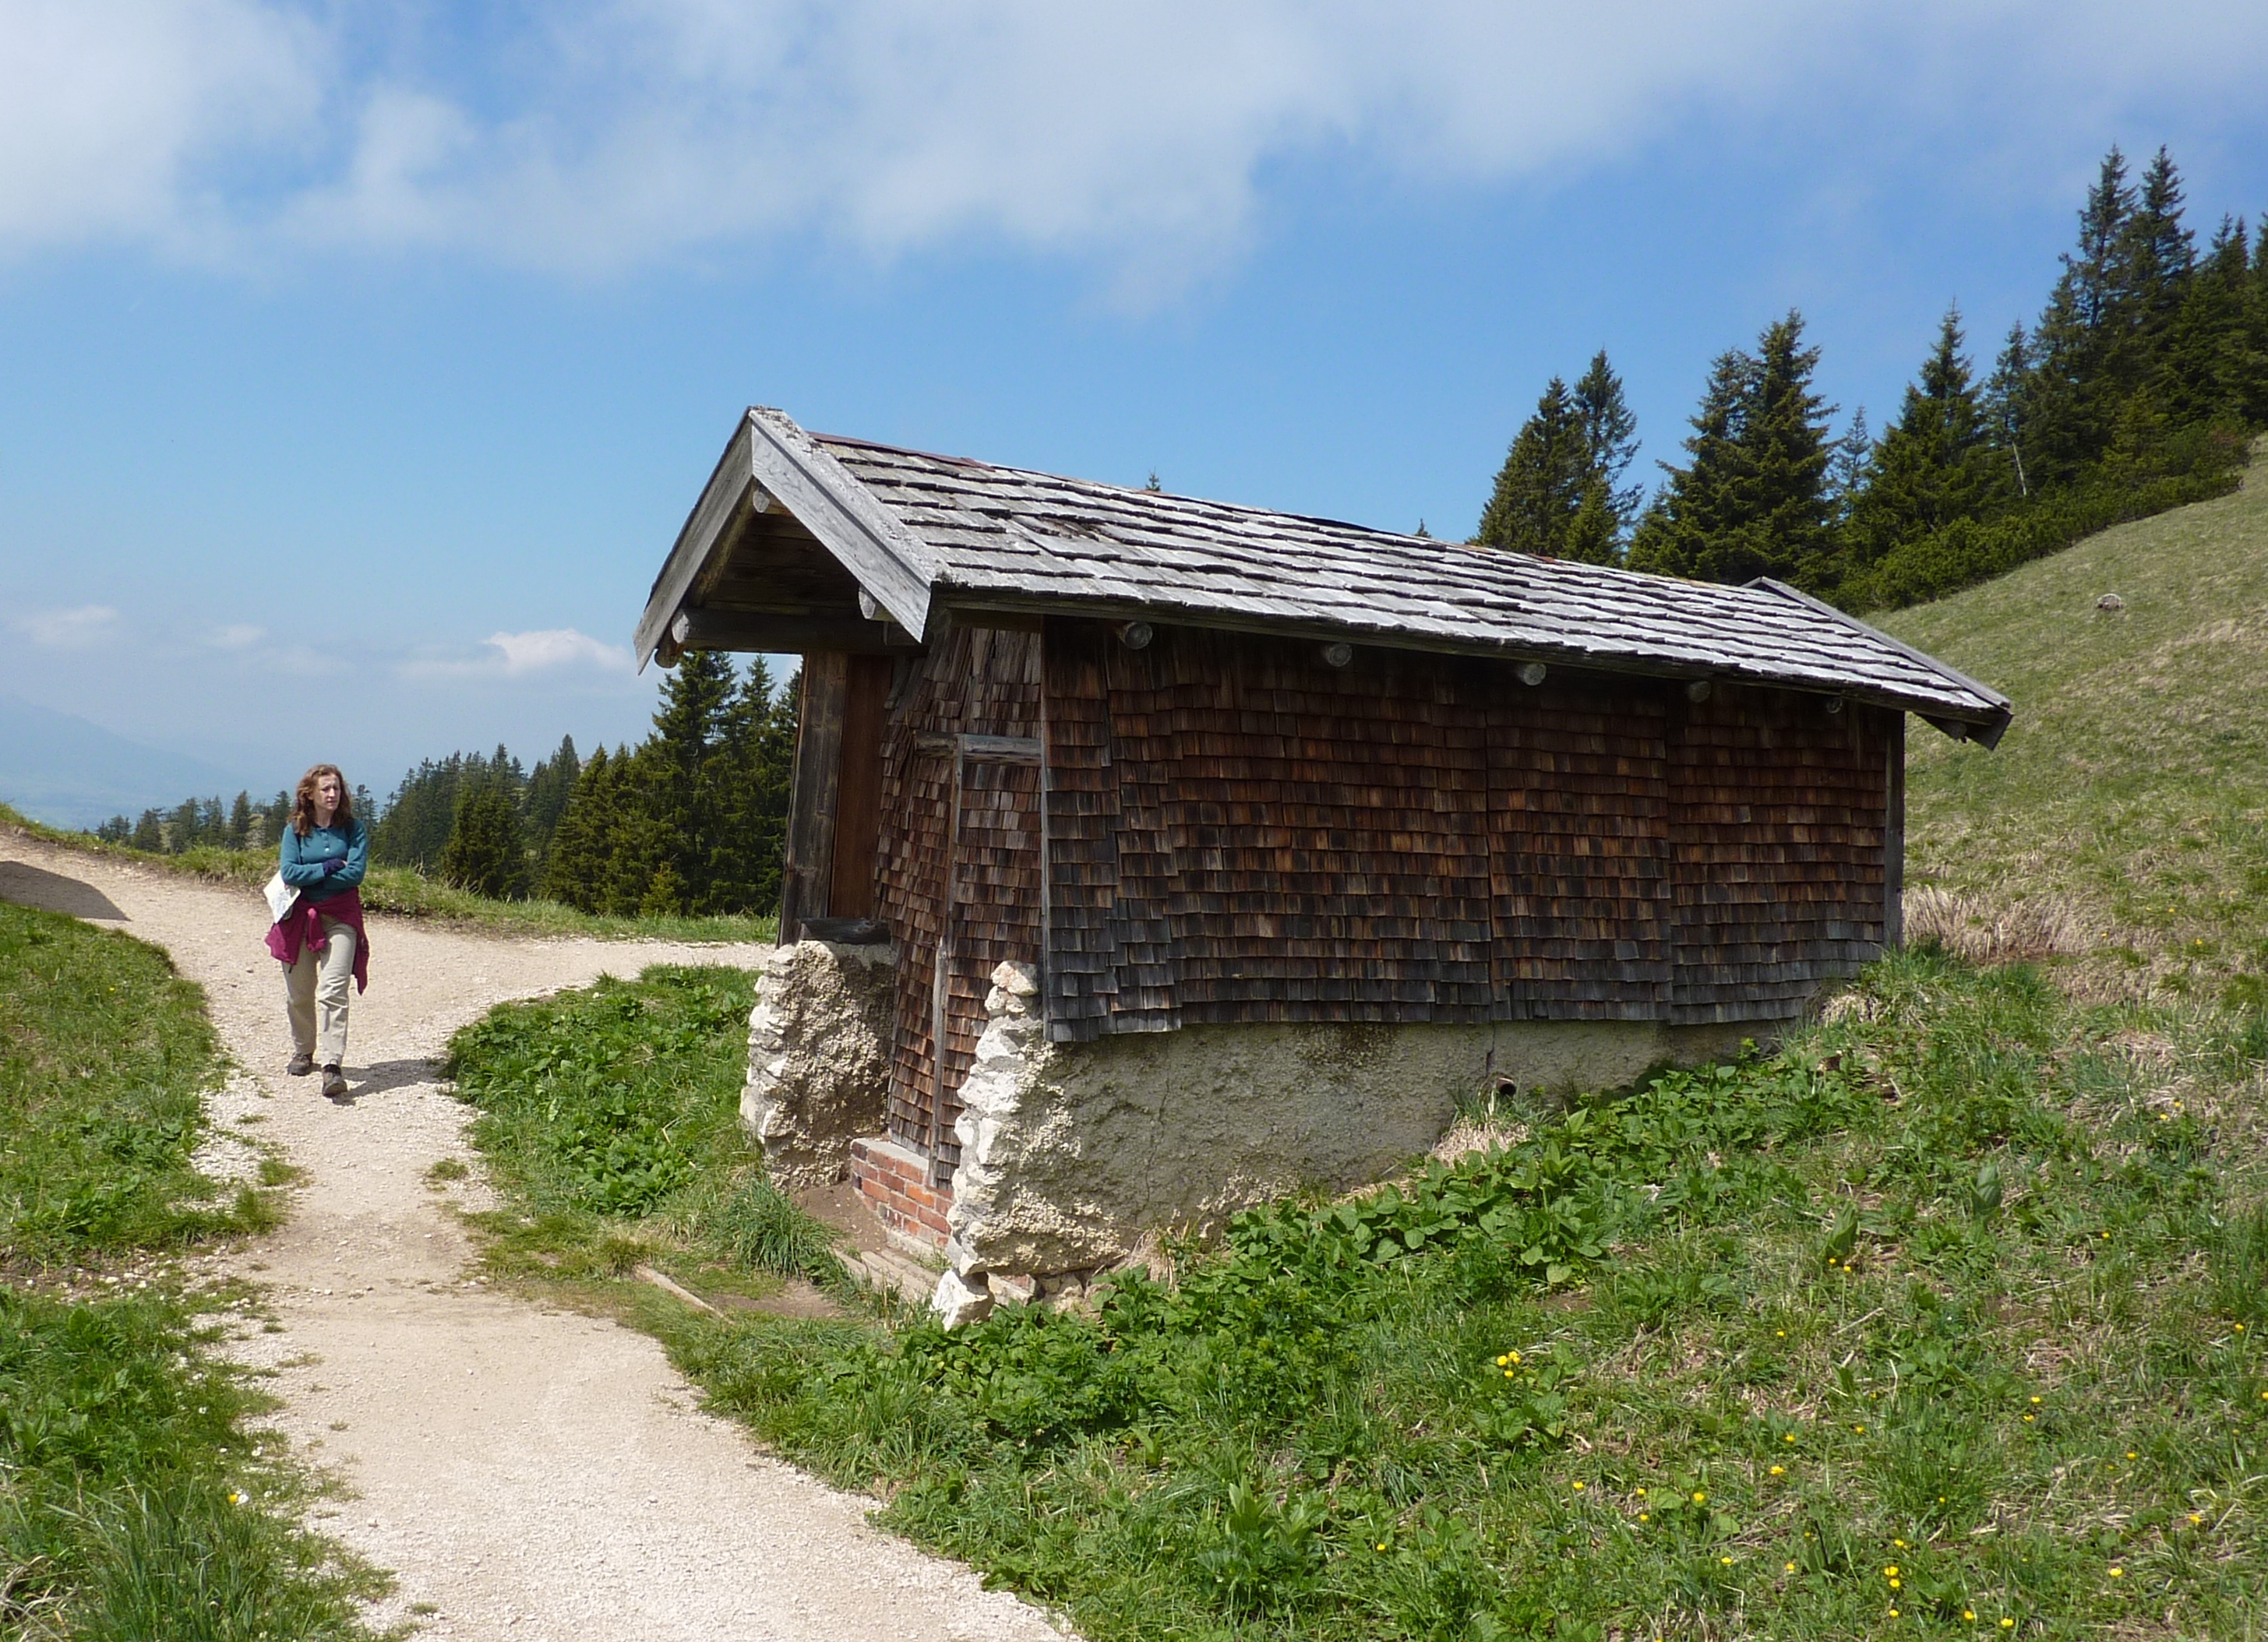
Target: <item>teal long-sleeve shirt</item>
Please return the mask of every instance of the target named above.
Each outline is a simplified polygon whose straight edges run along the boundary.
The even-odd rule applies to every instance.
[[[299,889],[307,902],[319,903],[360,885],[367,867],[368,832],[363,821],[357,817],[342,825],[311,828],[304,837],[288,824],[283,831],[279,850],[280,873],[285,883]],[[327,861],[343,858],[346,865],[327,875],[323,866]]]

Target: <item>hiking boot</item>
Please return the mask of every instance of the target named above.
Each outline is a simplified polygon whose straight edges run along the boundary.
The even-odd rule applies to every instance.
[[[307,1053],[296,1053],[288,1061],[286,1070],[289,1076],[298,1077],[306,1076],[313,1071],[314,1065],[313,1056]]]
[[[339,1065],[334,1064],[324,1066],[321,1092],[325,1096],[335,1099],[346,1096],[349,1093],[349,1086]]]

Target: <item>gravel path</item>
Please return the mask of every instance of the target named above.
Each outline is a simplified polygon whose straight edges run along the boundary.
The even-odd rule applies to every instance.
[[[280,973],[261,945],[268,918],[259,895],[69,851],[0,830],[0,898],[68,911],[158,944],[206,991],[217,1028],[245,1070],[212,1098],[217,1124],[274,1143],[306,1175],[279,1234],[232,1249],[211,1265],[261,1284],[282,1332],[247,1328],[228,1349],[275,1375],[278,1425],[306,1458],[345,1481],[355,1497],[321,1507],[319,1526],[397,1575],[397,1589],[372,1613],[380,1624],[412,1619],[422,1636],[558,1642],[732,1638],[1038,1639],[1060,1634],[1030,1608],[865,1523],[867,1503],[759,1454],[738,1427],[706,1414],[652,1338],[616,1324],[488,1292],[466,1276],[468,1242],[446,1202],[483,1206],[476,1160],[463,1138],[466,1113],[438,1084],[436,1062],[453,1030],[495,1005],[670,961],[753,964],[762,948],[491,938],[372,916],[370,990],[354,1002],[347,1065],[352,1103],[336,1106],[280,1070],[288,1050]],[[446,1195],[427,1187],[425,1170],[446,1156],[475,1167],[472,1182]],[[223,1171],[247,1154],[224,1141],[208,1154]]]

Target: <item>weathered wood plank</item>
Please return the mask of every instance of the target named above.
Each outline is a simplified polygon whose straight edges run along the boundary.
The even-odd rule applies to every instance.
[[[833,856],[850,657],[841,652],[818,652],[804,656],[797,747],[792,774],[781,900],[781,927],[785,939],[801,918],[830,916]]]
[[[873,911],[880,828],[886,704],[892,681],[892,662],[886,657],[857,654],[847,660],[834,840],[830,850],[828,914],[839,917],[868,917]]]

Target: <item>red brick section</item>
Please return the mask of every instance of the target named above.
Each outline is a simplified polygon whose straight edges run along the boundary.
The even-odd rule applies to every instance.
[[[887,1226],[941,1248],[948,1237],[946,1217],[952,1202],[951,1190],[929,1185],[930,1164],[920,1154],[881,1137],[852,1140],[850,1149],[851,1179],[863,1204]]]

